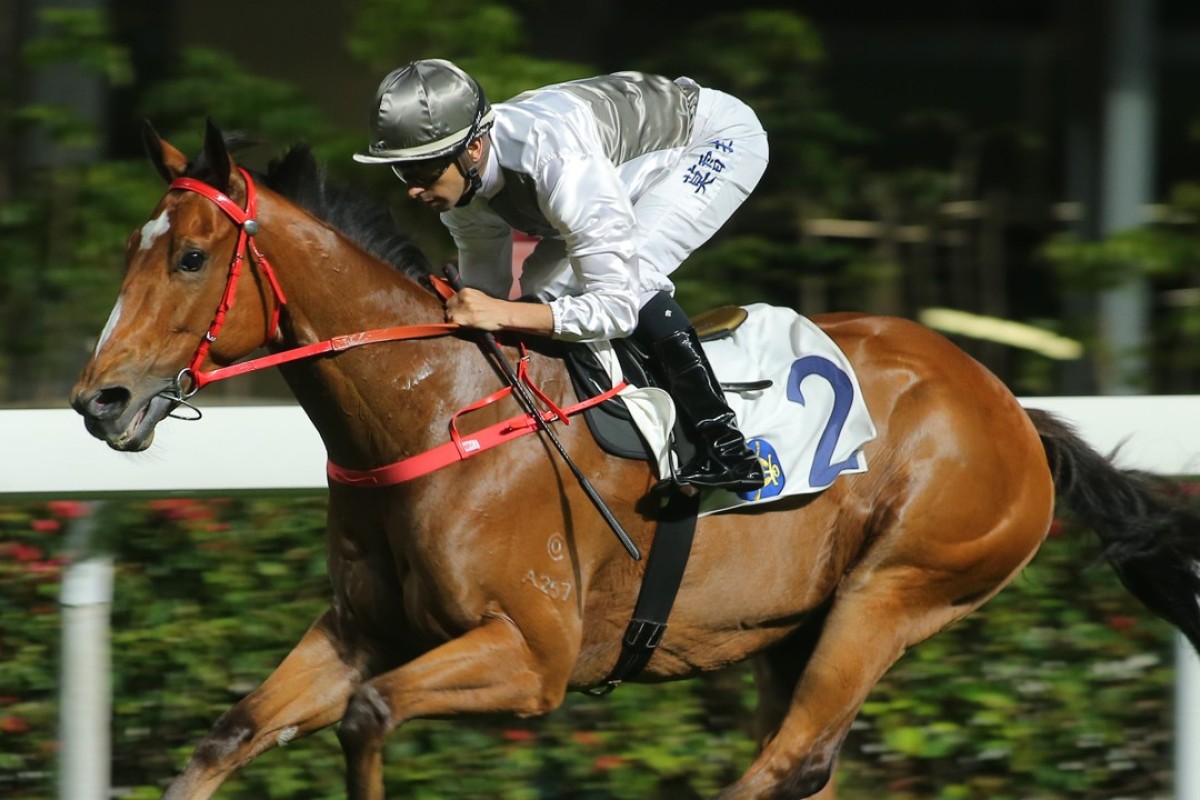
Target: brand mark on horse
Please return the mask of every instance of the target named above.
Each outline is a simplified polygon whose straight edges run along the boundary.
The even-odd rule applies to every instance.
[[[530,568],[522,578],[522,583],[528,583],[539,591],[556,600],[567,600],[572,590],[572,583],[565,581],[558,581],[547,575],[540,573],[536,573]]]

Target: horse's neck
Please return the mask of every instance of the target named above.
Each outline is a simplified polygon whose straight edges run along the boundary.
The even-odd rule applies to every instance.
[[[442,321],[440,302],[413,280],[363,251],[333,230],[276,201],[276,220],[266,220],[268,209],[263,207],[264,229],[275,232],[259,244],[276,269],[288,302],[281,321],[282,340],[276,348],[288,349],[338,336],[378,328]],[[346,467],[374,466],[423,446],[421,426],[397,416],[397,395],[430,375],[445,343],[436,340],[371,345],[337,355],[299,362],[283,369],[283,376],[323,439],[331,459]]]

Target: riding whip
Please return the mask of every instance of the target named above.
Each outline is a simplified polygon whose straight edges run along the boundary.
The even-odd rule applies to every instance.
[[[546,435],[572,472],[585,493],[634,560],[641,560],[641,553],[594,487],[566,451],[550,424],[542,415],[528,389],[520,379],[502,351],[494,335],[486,331],[476,331],[480,336],[488,352],[501,369],[523,409],[532,416],[540,430]],[[443,269],[448,282],[456,292],[463,289],[462,280],[453,264],[446,264]]]

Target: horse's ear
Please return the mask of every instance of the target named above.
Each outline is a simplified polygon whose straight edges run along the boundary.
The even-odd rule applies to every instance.
[[[184,173],[188,163],[187,158],[177,149],[160,136],[149,120],[145,120],[143,128],[143,141],[144,147],[151,162],[166,182],[170,182]]]
[[[212,119],[208,118],[206,124],[206,130],[204,140],[204,151],[208,166],[212,173],[213,186],[228,195],[231,189],[230,180],[233,164],[226,145],[223,133]]]

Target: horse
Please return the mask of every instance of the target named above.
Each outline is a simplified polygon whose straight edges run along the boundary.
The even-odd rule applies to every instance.
[[[831,778],[840,747],[870,690],[904,651],[975,610],[1009,583],[1038,551],[1061,504],[1094,531],[1126,589],[1200,647],[1200,517],[1155,479],[1118,467],[1050,413],[1024,409],[998,378],[946,338],[912,321],[857,312],[813,317],[852,361],[879,435],[864,447],[869,470],[842,477],[821,492],[702,517],[668,628],[639,680],[675,681],[752,660],[759,698],[757,754],[738,780],[718,792],[719,800],[833,797]],[[351,800],[384,798],[381,747],[386,736],[409,719],[480,714],[544,715],[558,707],[567,693],[600,684],[617,659],[646,563],[630,558],[541,432],[411,480],[373,488],[330,480],[326,548],[332,602],[265,682],[221,715],[165,792],[166,800],[209,799],[232,772],[278,744],[336,723]],[[144,140],[152,164],[169,186],[160,203],[126,243],[127,268],[113,312],[70,397],[90,433],[118,451],[149,448],[156,426],[211,375],[232,369],[264,345],[325,444],[331,464],[363,473],[445,444],[450,415],[499,388],[501,381],[475,337],[444,322],[442,301],[424,285],[430,264],[378,205],[329,186],[309,148],[295,145],[260,174],[240,166],[219,128],[210,121],[194,162],[147,125]],[[644,499],[657,478],[647,463],[605,455],[583,425],[555,425],[562,444],[639,548],[651,545],[656,527]],[[574,397],[562,360],[506,340],[503,349],[554,404]],[[349,346],[399,320],[425,328],[417,340]],[[523,412],[510,395],[473,412],[485,425],[498,424]]]

